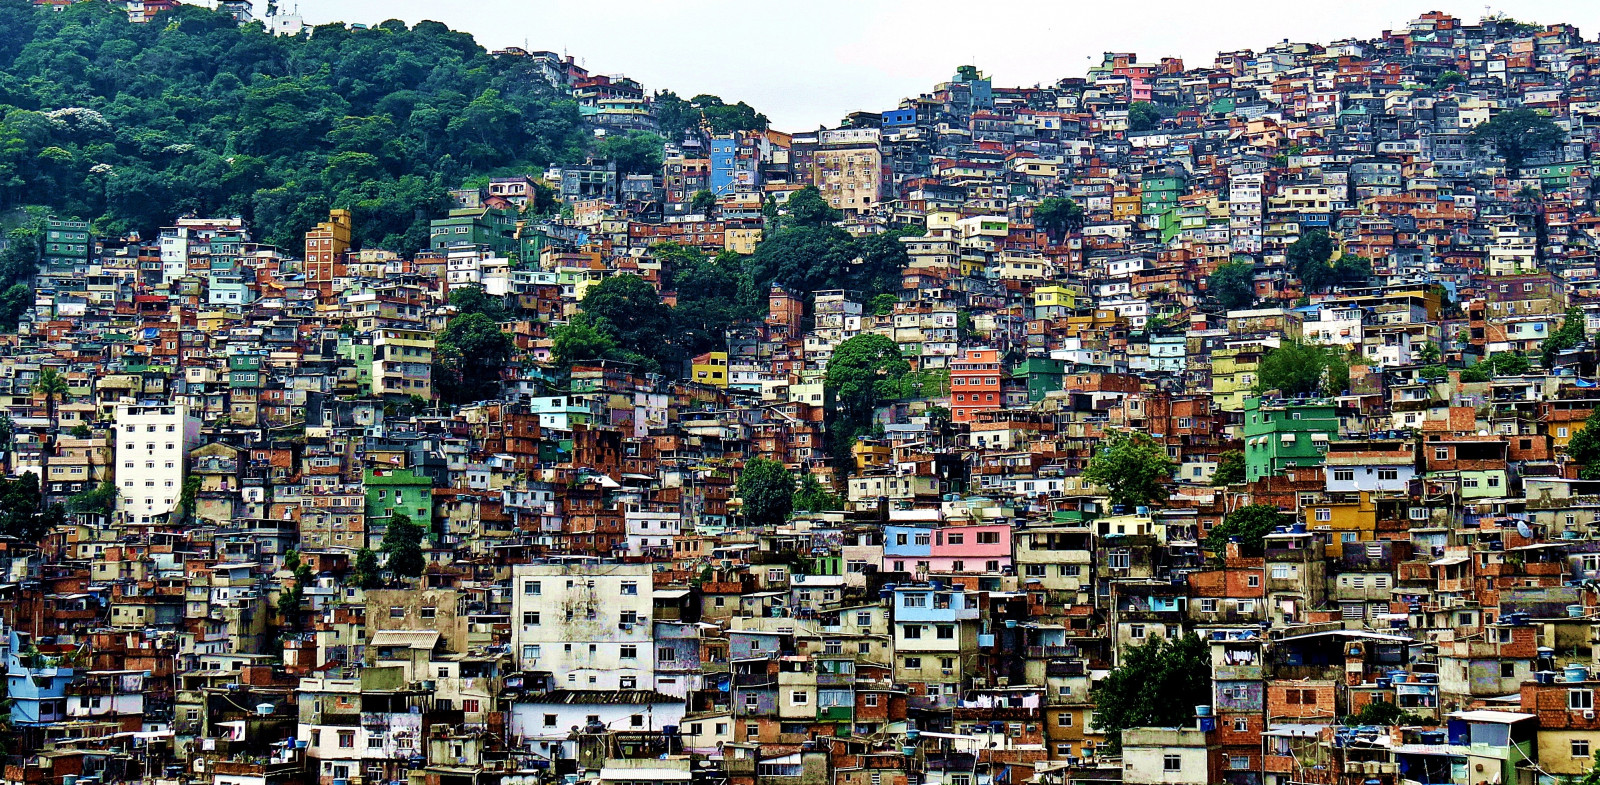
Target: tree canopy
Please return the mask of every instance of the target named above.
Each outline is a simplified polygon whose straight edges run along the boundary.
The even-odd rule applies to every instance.
[[[658,367],[681,359],[679,347],[675,339],[672,309],[663,303],[655,287],[637,275],[624,274],[610,277],[589,288],[580,303],[584,313],[588,315],[595,327],[610,336],[620,351],[656,362]]]
[[[1349,367],[1334,348],[1289,339],[1263,356],[1258,369],[1256,388],[1257,393],[1275,390],[1286,396],[1320,393],[1324,395],[1341,394],[1349,385]]]
[[[1493,147],[1514,176],[1527,158],[1556,148],[1566,140],[1566,133],[1548,116],[1531,109],[1515,108],[1501,111],[1489,120],[1474,127],[1470,134],[1470,140],[1480,147]]]
[[[396,575],[407,577],[419,577],[425,568],[426,560],[421,544],[426,534],[424,527],[413,522],[409,516],[396,512],[389,520],[382,542],[381,549],[388,557],[387,568]]]
[[[1160,125],[1162,118],[1160,112],[1154,104],[1144,101],[1139,101],[1131,103],[1128,113],[1128,129],[1133,132],[1143,132],[1153,130]]]
[[[1166,449],[1147,434],[1133,431],[1111,431],[1102,441],[1082,473],[1083,478],[1107,490],[1111,505],[1145,506],[1167,497],[1165,485],[1171,481],[1176,465],[1168,455]]]
[[[499,397],[501,373],[516,351],[510,335],[503,332],[495,321],[481,312],[452,317],[436,342],[432,383],[438,396],[448,403],[466,403]]]
[[[742,502],[742,512],[747,520],[757,525],[771,525],[781,523],[786,520],[793,507],[796,488],[794,475],[781,463],[760,457],[755,457],[746,462],[736,481],[736,489]]]
[[[1204,544],[1205,548],[1219,558],[1224,555],[1227,542],[1232,538],[1239,538],[1242,555],[1248,557],[1261,557],[1264,549],[1264,537],[1277,527],[1291,524],[1294,519],[1281,513],[1276,506],[1265,504],[1253,504],[1238,508],[1228,513],[1223,522],[1210,530]]]
[[[1118,665],[1092,687],[1090,693],[1094,703],[1094,727],[1106,733],[1113,746],[1120,747],[1120,732],[1127,728],[1188,726],[1193,722],[1195,706],[1212,704],[1210,659],[1208,646],[1192,633],[1174,640],[1154,636],[1147,643],[1125,649]]]
[[[447,189],[473,174],[536,172],[548,164],[579,160],[590,144],[575,103],[547,82],[530,58],[493,57],[470,36],[429,20],[410,26],[394,19],[364,30],[333,24],[316,27],[312,36],[274,36],[260,24],[238,25],[230,15],[184,4],[147,24],[130,24],[126,11],[107,3],[79,3],[57,8],[36,8],[24,0],[0,1],[0,209],[35,201],[60,215],[90,219],[98,233],[111,237],[135,230],[148,237],[178,214],[239,215],[266,241],[290,247],[333,206],[353,209],[357,245],[408,251],[427,245],[427,221],[448,206]]]
[[[1218,266],[1207,279],[1207,292],[1226,310],[1238,310],[1250,307],[1255,302],[1254,277],[1254,263],[1248,259],[1232,261]]]

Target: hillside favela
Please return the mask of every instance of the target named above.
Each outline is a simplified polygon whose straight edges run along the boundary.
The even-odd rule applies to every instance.
[[[296,8],[231,0],[0,0],[0,784],[56,785],[1600,785],[1600,43],[1559,19],[1401,10],[1399,26],[1341,40],[1276,39],[1186,62],[1159,52],[1098,52],[1052,82],[1017,87],[955,53],[943,79],[810,128],[779,129],[754,96],[689,95],[612,72],[553,41],[500,49],[436,21],[311,22]]]

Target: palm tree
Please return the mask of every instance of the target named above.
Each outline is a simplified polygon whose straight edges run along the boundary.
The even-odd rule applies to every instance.
[[[68,391],[67,379],[54,368],[46,368],[41,371],[34,385],[34,392],[46,395],[47,415],[50,421],[50,432],[49,439],[50,451],[53,455],[56,431],[58,427],[57,414],[57,402],[59,398],[64,398]]]

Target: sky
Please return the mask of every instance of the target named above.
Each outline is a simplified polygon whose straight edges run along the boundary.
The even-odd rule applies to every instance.
[[[490,50],[510,45],[572,54],[593,73],[630,76],[650,90],[670,89],[684,97],[710,92],[729,102],[744,100],[768,116],[776,128],[795,131],[835,125],[850,111],[894,109],[901,98],[930,91],[963,64],[975,64],[1001,86],[1048,84],[1062,77],[1079,77],[1107,51],[1134,52],[1145,62],[1178,55],[1190,67],[1209,65],[1218,51],[1264,47],[1286,40],[1324,43],[1346,37],[1373,38],[1434,9],[1474,22],[1488,11],[1526,21],[1574,23],[1591,40],[1600,32],[1600,3],[1593,0],[1511,0],[1490,4],[1449,0],[1343,0],[1339,3],[1241,0],[966,0],[793,0],[784,4],[727,0],[471,0],[277,0],[283,9],[297,9],[307,23],[435,20],[472,34]]]

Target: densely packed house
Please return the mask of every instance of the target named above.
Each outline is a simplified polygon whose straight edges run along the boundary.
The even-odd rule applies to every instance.
[[[1110,52],[1087,76],[1029,88],[1001,88],[970,66],[925,94],[816,132],[715,132],[708,123],[667,140],[660,172],[630,175],[601,160],[462,189],[411,254],[353,248],[351,211],[335,210],[294,249],[261,244],[237,217],[176,216],[157,238],[98,238],[87,223],[56,216],[45,223],[36,300],[0,344],[0,406],[8,416],[0,651],[7,673],[6,784],[413,785],[993,785],[1127,782],[1133,785],[1555,785],[1594,768],[1600,683],[1600,451],[1586,430],[1597,404],[1596,212],[1600,47],[1573,28],[1433,15],[1376,38],[1226,52],[1204,68]],[[680,303],[673,270],[685,249],[747,260],[784,224],[789,197],[812,201],[853,238],[890,237],[906,255],[886,294],[774,281],[706,352],[661,367],[614,357],[562,358],[589,291],[627,274]],[[493,301],[516,350],[508,362],[466,369],[483,398],[445,403],[436,374],[467,289]],[[651,96],[629,79],[595,76],[549,52],[506,51],[539,62],[598,131],[657,129]],[[1108,678],[1172,678],[1144,670],[1153,651],[1182,651],[1203,685],[1141,709],[1149,725],[1107,720]],[[832,369],[862,335],[892,347],[910,384],[876,386],[866,408]],[[1554,138],[1513,155],[1479,129],[1512,117],[1554,128]],[[808,502],[761,497],[741,479],[757,461],[778,463]],[[1093,466],[1127,443],[1150,449],[1118,477]],[[1156,494],[1126,497],[1123,480],[1160,465]]]

